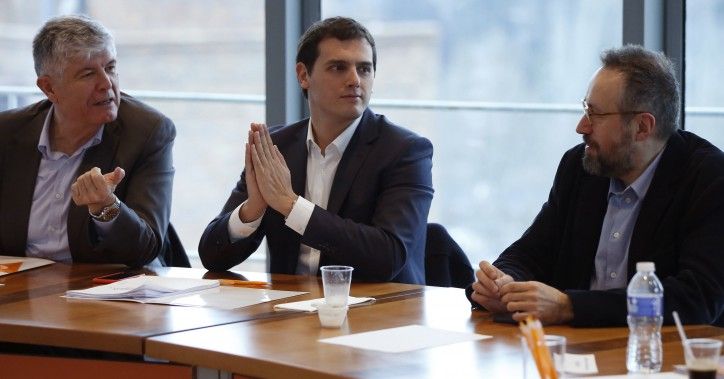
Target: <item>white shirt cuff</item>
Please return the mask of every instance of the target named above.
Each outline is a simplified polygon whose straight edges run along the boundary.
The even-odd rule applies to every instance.
[[[245,238],[249,236],[257,230],[261,222],[262,216],[253,221],[246,223],[242,222],[239,216],[239,209],[247,202],[245,201],[234,209],[229,218],[228,226],[228,230],[231,242],[235,242],[241,239]]]
[[[299,195],[290,213],[285,220],[286,227],[287,226],[299,234],[303,235],[314,210],[315,204],[300,196]]]

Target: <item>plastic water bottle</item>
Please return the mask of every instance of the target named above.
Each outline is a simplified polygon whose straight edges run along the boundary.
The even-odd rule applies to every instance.
[[[655,266],[653,262],[637,262],[636,267],[637,272],[632,278],[627,288],[629,337],[627,352],[627,368],[629,372],[638,373],[654,373],[660,371],[662,364],[662,353],[661,334],[663,299],[663,286],[655,274]]]

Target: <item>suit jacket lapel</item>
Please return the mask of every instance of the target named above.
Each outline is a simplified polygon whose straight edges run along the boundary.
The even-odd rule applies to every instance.
[[[37,148],[40,135],[48,110],[46,109],[34,117],[32,122],[26,126],[20,127],[14,141],[9,146],[4,164],[5,176],[1,195],[2,197],[3,211],[0,215],[0,230],[6,253],[24,253],[26,249],[29,218],[41,155]]]
[[[357,175],[372,147],[372,142],[376,139],[379,134],[379,124],[373,123],[372,110],[366,109],[362,118],[342,157],[335,174],[329,197],[327,210],[333,213],[338,214]]]
[[[570,264],[556,265],[561,268],[568,267],[576,268],[570,274],[575,278],[572,283],[564,283],[568,286],[572,285],[576,288],[588,288],[589,286],[600,237],[604,216],[607,210],[608,198],[609,178],[585,174],[580,190],[584,195],[580,196],[576,209],[576,215],[573,219],[576,225],[573,226],[573,234],[577,236],[571,239],[575,245],[571,247],[572,255],[566,258],[571,260]]]
[[[99,167],[102,173],[106,173],[111,171],[115,168],[113,159],[117,150],[120,139],[118,135],[119,129],[121,128],[120,121],[118,120],[106,125],[104,129],[101,143],[97,145],[90,147],[86,152],[76,174],[76,178],[94,167]],[[76,206],[71,199],[71,203],[68,215],[67,226],[70,251],[82,251],[81,246],[88,245],[88,237],[81,239],[86,234],[88,219],[88,212],[86,206]]]
[[[680,158],[685,147],[684,140],[675,132],[669,139],[648,190],[643,200],[638,218],[635,225],[632,239],[630,244],[628,256],[628,275],[630,279],[635,273],[635,263],[647,259],[647,254],[653,251],[652,245],[655,240],[655,234],[674,194],[673,189],[678,187],[674,183],[679,180],[686,163]]]

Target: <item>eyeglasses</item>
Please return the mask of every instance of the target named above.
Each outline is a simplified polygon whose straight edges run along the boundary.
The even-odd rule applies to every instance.
[[[585,98],[581,100],[582,103],[584,114],[588,121],[592,124],[592,117],[598,116],[621,115],[631,114],[648,113],[644,111],[628,111],[614,112],[596,113],[591,111],[588,103]]]

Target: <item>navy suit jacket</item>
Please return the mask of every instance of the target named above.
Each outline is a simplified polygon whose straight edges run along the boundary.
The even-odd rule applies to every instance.
[[[126,175],[114,192],[121,201],[121,211],[108,235],[99,240],[86,206],[77,206],[71,201],[67,222],[68,241],[73,262],[120,263],[132,266],[141,266],[150,262],[168,248],[166,233],[169,222],[173,174],[172,149],[176,132],[174,124],[162,114],[126,94],[122,94],[117,119],[105,126],[101,143],[88,149],[78,169],[77,177],[96,166],[106,173],[118,166],[126,170]],[[0,112],[0,254],[25,256],[30,211],[41,155],[37,148],[39,137],[51,104],[47,99],[26,107]]]
[[[628,252],[628,281],[635,273],[635,263],[641,261],[654,261],[656,272],[664,287],[664,315],[666,324],[672,322],[672,311],[676,310],[685,323],[713,323],[724,314],[724,153],[706,141],[689,132],[679,131],[670,137],[643,202],[635,225]],[[627,313],[626,288],[604,291],[589,291],[591,279],[595,272],[594,262],[607,205],[609,179],[585,173],[582,166],[584,147],[583,143],[566,152],[561,161],[548,199],[532,224],[522,237],[503,252],[493,264],[519,281],[535,280],[548,284],[568,294],[572,302],[574,313],[572,325],[591,326],[625,325]]]
[[[242,262],[257,249],[263,237],[267,237],[269,252],[269,272],[295,274],[301,242],[321,251],[320,266],[337,264],[354,266],[353,278],[357,280],[378,281],[390,281],[425,284],[424,254],[427,217],[433,195],[431,172],[433,147],[428,140],[389,122],[386,118],[367,109],[341,159],[334,178],[327,209],[315,207],[304,234],[300,235],[285,225],[284,216],[268,207],[257,231],[247,238],[231,243],[228,231],[228,221],[232,211],[247,198],[244,172],[219,215],[206,227],[199,245],[199,253],[205,268],[214,271],[226,270]],[[298,195],[305,195],[307,153],[306,138],[309,119],[288,126],[271,128],[271,137],[283,155],[290,170],[293,189]]]

